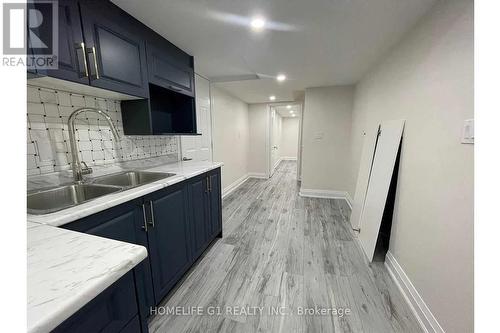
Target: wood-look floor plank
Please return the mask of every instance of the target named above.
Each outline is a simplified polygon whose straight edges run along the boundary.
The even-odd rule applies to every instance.
[[[344,200],[299,197],[299,185],[296,180],[296,162],[283,161],[271,179],[249,179],[223,200],[223,222],[224,238],[217,241],[161,305],[169,307],[202,307],[206,312],[209,307],[219,308],[220,314],[154,316],[149,323],[150,333],[186,332],[267,332],[271,333],[306,332],[422,332],[417,322],[382,263],[368,263],[352,232],[349,221],[350,209]],[[299,315],[297,310],[313,307],[342,310],[349,309],[351,314],[337,315]],[[233,310],[262,308],[262,312],[236,314],[226,310],[226,306]]]

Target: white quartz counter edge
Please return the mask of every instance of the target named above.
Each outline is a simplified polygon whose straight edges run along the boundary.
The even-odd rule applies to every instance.
[[[179,162],[177,163],[170,163],[150,168],[142,169],[146,171],[167,172],[175,173],[175,176],[167,178],[138,187],[104,196],[80,205],[49,214],[41,215],[32,215],[28,214],[28,222],[40,223],[55,226],[60,226],[118,205],[123,203],[156,191],[217,168],[221,167],[224,163],[216,162],[199,162],[187,163]]]
[[[147,257],[147,250],[142,246],[136,245],[40,224],[28,223],[27,235],[28,253],[27,288],[28,293],[27,314],[27,328],[29,333],[48,333],[72,315]]]

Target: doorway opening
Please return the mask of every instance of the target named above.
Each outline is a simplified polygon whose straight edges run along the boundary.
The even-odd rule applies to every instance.
[[[297,168],[297,180],[300,181],[301,160],[302,144],[301,146],[302,124],[302,103],[277,103],[269,105],[268,114],[268,143],[267,147],[268,155],[268,176],[272,178],[279,164],[283,161],[292,161],[296,162]]]

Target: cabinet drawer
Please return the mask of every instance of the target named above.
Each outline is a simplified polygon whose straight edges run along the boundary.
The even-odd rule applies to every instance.
[[[136,300],[133,274],[129,272],[112,285],[55,329],[52,331],[57,333],[64,332],[78,333],[99,332],[106,332],[110,333],[117,332],[121,332],[133,318],[137,315],[138,311]]]

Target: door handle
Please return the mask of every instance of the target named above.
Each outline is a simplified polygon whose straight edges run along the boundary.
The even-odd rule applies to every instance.
[[[190,158],[184,157],[183,156],[182,161],[189,161],[193,159],[194,158]]]
[[[83,54],[84,72],[85,73],[84,77],[89,77],[88,66],[86,56],[85,46],[84,42],[82,42],[78,45],[77,43],[76,47],[76,51],[77,50],[81,49]]]
[[[153,206],[153,202],[151,200],[150,203],[150,208],[151,218],[151,222],[147,222],[153,227],[155,227],[154,210]]]
[[[146,232],[148,232],[148,228],[147,224],[148,225],[147,221],[145,208],[145,204],[143,202],[142,206],[143,214],[144,223],[142,227],[142,229]]]

